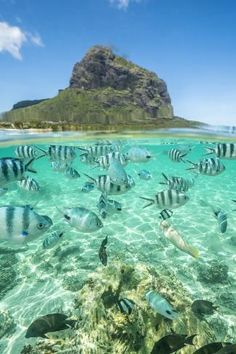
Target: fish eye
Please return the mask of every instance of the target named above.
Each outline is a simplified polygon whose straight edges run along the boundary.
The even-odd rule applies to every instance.
[[[44,224],[43,223],[39,223],[38,225],[37,223],[37,228],[40,230],[44,228]]]
[[[64,217],[68,220],[71,220],[71,217],[65,214],[64,213]]]

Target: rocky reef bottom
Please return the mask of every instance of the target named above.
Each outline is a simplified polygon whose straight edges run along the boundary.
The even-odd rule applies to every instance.
[[[179,334],[196,335],[193,346],[188,345],[178,352],[184,354],[190,354],[203,345],[215,340],[213,331],[206,321],[200,321],[191,310],[192,299],[189,293],[171,271],[160,266],[157,270],[140,263],[133,265],[124,264],[120,260],[116,260],[106,267],[98,267],[96,272],[91,273],[82,289],[75,293],[74,307],[69,315],[78,322],[74,328],[48,334],[48,339],[38,339],[34,345],[29,344],[24,347],[20,354],[40,354],[63,353],[97,354],[112,353],[120,354],[127,353],[139,353],[146,354],[151,353],[154,343],[164,336],[174,332]],[[145,298],[145,294],[150,290],[154,290],[167,300],[179,314],[176,320],[171,321],[154,312]],[[127,298],[134,301],[135,306],[130,315],[121,313],[117,305],[117,298]]]

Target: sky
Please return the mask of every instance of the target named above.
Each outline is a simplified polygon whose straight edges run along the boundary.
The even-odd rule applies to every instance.
[[[166,81],[174,109],[175,115],[214,124],[236,125],[236,0],[231,0],[0,0],[0,112],[10,109],[13,104],[21,100],[46,98],[55,96],[59,90],[68,86],[73,66],[76,62],[80,61],[90,47],[97,44],[112,46],[119,55],[123,55],[139,65],[156,72],[158,76]]]

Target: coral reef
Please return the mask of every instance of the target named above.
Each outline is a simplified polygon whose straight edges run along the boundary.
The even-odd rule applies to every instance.
[[[5,335],[13,332],[15,328],[15,324],[13,319],[9,313],[8,311],[0,311],[0,338],[1,338]]]
[[[208,265],[204,264],[198,264],[197,266],[198,276],[198,280],[204,283],[210,284],[209,283],[213,284],[220,283],[224,283],[228,281],[228,266],[226,265],[222,262],[218,260],[212,260]]]
[[[75,329],[69,331],[69,335],[60,336],[58,331],[57,338],[41,339],[32,347],[25,348],[22,354],[49,353],[78,353],[82,354],[127,353],[150,353],[155,342],[172,330],[177,333],[190,335],[197,334],[194,343],[195,348],[188,346],[181,350],[180,354],[192,354],[196,348],[215,339],[213,332],[206,322],[200,321],[195,317],[191,310],[191,296],[172,272],[161,266],[157,271],[142,264],[132,265],[124,264],[120,261],[115,261],[107,267],[98,267],[96,272],[90,274],[83,288],[76,293],[74,305],[71,318],[78,320]],[[145,293],[152,289],[158,292],[169,301],[179,314],[178,318],[172,322],[153,312],[145,298]],[[120,312],[116,303],[118,298],[124,297],[133,300],[136,304],[131,314],[127,315]]]

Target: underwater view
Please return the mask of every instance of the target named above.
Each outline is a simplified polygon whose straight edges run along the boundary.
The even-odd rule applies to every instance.
[[[165,354],[174,353],[187,354],[236,353],[236,136],[193,134],[178,135],[173,133],[161,134],[86,135],[81,133],[27,134],[6,131],[1,134],[0,157],[0,226],[0,354],[31,354],[72,353],[91,354],[122,353]]]

